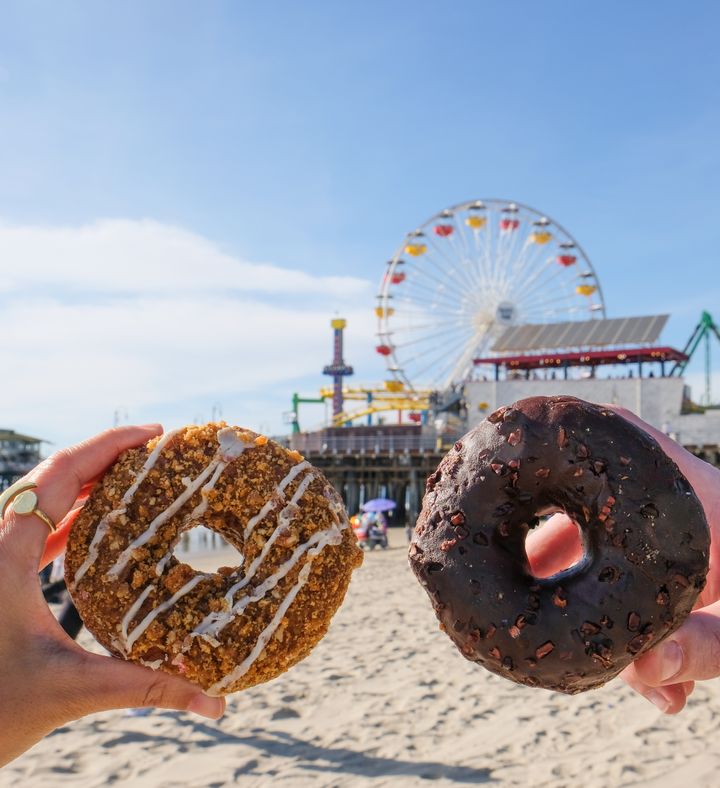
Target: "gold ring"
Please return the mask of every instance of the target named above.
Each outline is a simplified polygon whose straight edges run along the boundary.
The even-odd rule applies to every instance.
[[[18,515],[25,516],[34,514],[45,523],[52,533],[56,530],[56,526],[48,515],[37,506],[37,496],[33,489],[37,487],[37,483],[26,481],[27,482],[19,481],[7,488],[0,496],[0,518],[4,516],[8,506],[12,505],[12,510]]]

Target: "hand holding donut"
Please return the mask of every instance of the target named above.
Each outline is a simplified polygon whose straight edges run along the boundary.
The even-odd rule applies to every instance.
[[[679,629],[627,668],[621,676],[633,689],[656,705],[663,712],[673,714],[681,711],[694,688],[694,681],[720,677],[720,493],[720,471],[692,454],[666,435],[655,429],[628,410],[612,406],[613,410],[651,435],[674,461],[691,484],[704,507],[711,534],[710,563],[706,586],[701,593],[694,610]],[[556,515],[546,526],[530,536],[527,543],[529,558],[535,573],[545,576],[573,563],[579,557],[575,526],[564,515]]]
[[[123,450],[141,445],[163,430],[158,425],[114,428],[71,448],[59,452],[40,464],[24,481],[33,482],[40,514],[22,513],[33,508],[32,504],[13,508],[19,497],[7,504],[0,528],[0,627],[3,633],[0,643],[0,663],[4,667],[0,681],[0,728],[3,732],[0,748],[0,766],[14,758],[59,726],[89,713],[116,708],[147,706],[189,711],[215,720],[221,716],[225,706],[223,698],[209,697],[185,680],[113,658],[87,653],[65,634],[47,607],[38,582],[38,570],[64,550],[76,503]],[[59,523],[57,530],[49,534],[51,523]]]

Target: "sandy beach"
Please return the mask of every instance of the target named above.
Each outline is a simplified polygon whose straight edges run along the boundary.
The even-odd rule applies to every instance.
[[[460,656],[439,629],[427,599],[407,567],[403,532],[394,530],[390,549],[368,554],[328,635],[307,660],[279,679],[229,698],[227,714],[217,723],[176,712],[153,711],[145,716],[128,716],[124,711],[106,712],[64,726],[0,772],[0,786],[164,786],[389,786],[494,784],[502,786],[679,786],[716,786],[720,780],[720,753],[712,743],[720,728],[720,686],[715,682],[699,685],[684,713],[667,718],[616,680],[604,689],[573,697],[522,688],[475,667]],[[193,566],[209,569],[232,561],[227,551],[194,557]],[[80,641],[91,649],[95,644],[84,630]]]

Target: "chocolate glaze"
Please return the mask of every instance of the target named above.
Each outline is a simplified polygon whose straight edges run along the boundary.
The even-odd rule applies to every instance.
[[[530,397],[493,413],[455,445],[429,479],[409,556],[411,567],[429,595],[442,627],[466,658],[516,682],[574,694],[603,684],[682,624],[705,583],[709,554],[709,532],[703,509],[690,484],[653,438],[611,410],[569,397]],[[563,510],[580,526],[585,556],[578,564],[552,577],[540,579],[531,574],[525,549],[525,536],[538,522],[539,513]]]

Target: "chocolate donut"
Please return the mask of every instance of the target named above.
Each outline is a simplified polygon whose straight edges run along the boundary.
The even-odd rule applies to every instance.
[[[703,509],[690,484],[653,438],[611,410],[569,397],[532,397],[496,411],[459,441],[430,477],[409,555],[412,569],[428,593],[443,628],[466,658],[519,683],[573,694],[602,685],[678,627],[690,611],[705,582],[709,557],[709,532]],[[543,514],[562,510],[579,526],[585,556],[575,565],[547,579],[531,575],[524,540]]]
[[[276,677],[308,654],[325,633],[331,618],[344,597],[352,571],[363,559],[340,498],[322,474],[299,455],[252,431],[216,424],[179,429],[122,454],[95,489],[70,529],[66,559],[66,581],[81,617],[96,639],[115,655],[171,673],[182,674],[214,695],[230,693]],[[222,535],[239,553],[237,566],[207,573],[196,571],[176,558],[172,551],[184,532],[201,523]]]

